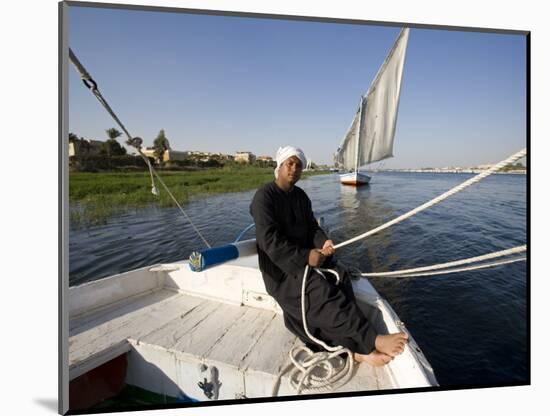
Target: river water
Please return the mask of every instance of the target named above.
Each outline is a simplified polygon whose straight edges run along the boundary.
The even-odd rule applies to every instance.
[[[428,277],[406,278],[372,278],[372,283],[389,302],[413,335],[433,367],[440,385],[447,387],[478,386],[523,383],[528,381],[527,263],[520,262],[489,269]],[[374,236],[340,249],[337,254],[341,261],[354,265],[364,272],[397,270],[434,264],[483,254],[524,244],[527,238],[526,175],[493,175],[443,202]],[[109,218],[105,224],[86,228],[71,225],[69,233],[70,286],[155,263],[181,260],[204,245],[178,209],[149,207]],[[309,194],[317,218],[322,217],[332,239],[338,243],[360,234],[404,213],[469,178],[471,174],[381,172],[374,175],[370,186],[357,189],[340,185],[337,174],[314,176],[297,184]],[[199,199],[188,204],[184,209],[212,246],[230,243],[252,220],[248,209],[254,190]]]

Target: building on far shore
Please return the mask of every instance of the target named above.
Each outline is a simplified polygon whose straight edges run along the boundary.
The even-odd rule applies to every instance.
[[[476,169],[481,171],[484,170],[490,169],[493,165],[494,164],[482,164],[484,165],[479,165],[476,167],[475,167],[471,169]]]
[[[263,167],[276,167],[276,163],[271,156],[261,155],[263,156],[258,156],[255,160],[260,163],[258,164]]]
[[[102,145],[106,142],[96,140],[88,139],[80,138],[82,139],[73,139],[69,140],[69,157],[76,156],[84,156],[82,155],[91,156],[98,155],[101,153]]]
[[[234,158],[235,162],[240,162],[247,163],[251,164],[255,162],[256,158],[256,157],[252,152],[244,151],[239,151],[235,153],[235,157]]]
[[[190,156],[190,151],[178,151],[169,149],[164,152],[163,157],[163,162],[172,161],[182,161],[187,160]],[[145,147],[140,150],[145,156],[153,158],[158,162],[158,158],[156,157],[154,147]]]

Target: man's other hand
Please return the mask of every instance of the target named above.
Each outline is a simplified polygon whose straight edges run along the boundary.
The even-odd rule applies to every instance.
[[[326,240],[323,246],[321,251],[323,255],[327,257],[332,256],[335,252],[334,244],[332,240],[328,239],[330,240]]]

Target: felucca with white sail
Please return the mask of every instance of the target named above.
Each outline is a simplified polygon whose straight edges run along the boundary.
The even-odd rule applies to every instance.
[[[357,111],[349,129],[334,156],[336,166],[347,173],[340,174],[340,180],[342,184],[358,186],[368,184],[371,178],[364,172],[359,170],[362,166],[389,158],[393,156],[393,146],[403,71],[409,34],[409,28],[403,28],[366,94],[361,96]]]

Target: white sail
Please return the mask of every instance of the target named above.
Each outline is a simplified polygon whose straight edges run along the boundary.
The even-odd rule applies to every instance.
[[[335,155],[335,164],[339,167],[343,168],[347,170],[354,169],[356,165],[357,153],[357,145],[360,113],[361,113],[360,108],[358,108],[350,127]]]
[[[401,32],[371,85],[366,95],[362,97],[359,108],[348,131],[335,155],[335,161],[339,166],[348,170],[367,164],[385,159],[393,156],[393,145],[398,109],[402,77],[409,32],[409,28],[404,28]]]

